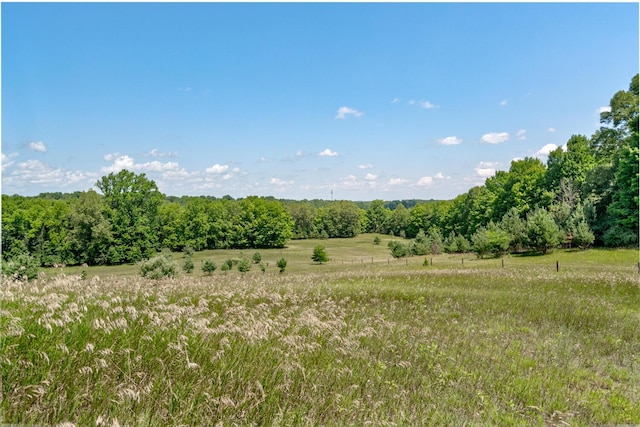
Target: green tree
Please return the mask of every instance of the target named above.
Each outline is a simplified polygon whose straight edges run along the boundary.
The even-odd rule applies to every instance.
[[[366,211],[367,223],[367,232],[372,233],[379,233],[386,234],[388,231],[386,227],[391,213],[389,209],[384,206],[384,201],[377,199],[372,202]]]
[[[193,259],[191,256],[187,256],[185,259],[184,263],[182,268],[184,272],[188,273],[192,273],[194,269],[195,268]]]
[[[522,250],[527,243],[526,222],[519,215],[517,208],[512,207],[503,217],[498,226],[509,234],[509,245],[510,249],[516,252]]]
[[[105,207],[105,216],[111,223],[112,240],[108,254],[108,262],[112,264],[135,262],[149,257],[159,249],[158,228],[158,209],[164,197],[158,190],[154,181],[147,179],[145,174],[137,175],[126,170],[122,170],[116,174],[112,173],[101,178],[95,185],[103,192]]]
[[[276,264],[279,269],[280,274],[281,273],[284,273],[285,269],[286,269],[287,263],[286,259],[282,258]]]
[[[328,255],[327,255],[325,247],[320,245],[318,245],[314,247],[313,253],[311,259],[315,262],[322,264],[323,263],[328,262]]]
[[[259,252],[255,252],[252,257],[252,259],[253,263],[258,264],[262,261],[262,257],[260,253]]]
[[[491,253],[496,257],[500,256],[509,249],[510,235],[504,230],[500,228],[491,221],[486,227],[480,227],[472,237],[472,248],[479,258],[483,258],[486,254]]]
[[[539,208],[529,214],[527,220],[527,231],[528,245],[539,253],[546,254],[549,250],[554,248],[561,243],[562,235],[552,215],[547,210]]]
[[[242,258],[238,263],[237,267],[239,272],[244,273],[245,273],[251,270],[252,265],[250,260],[246,258]]]
[[[143,262],[140,267],[140,273],[142,277],[153,279],[159,279],[167,277],[175,277],[177,274],[177,268],[170,255],[163,253]]]
[[[612,201],[608,208],[608,212],[611,216],[613,221],[613,226],[617,229],[616,234],[622,234],[625,236],[623,240],[625,245],[635,245],[638,241],[640,203],[639,202],[639,181],[640,177],[639,170],[639,151],[638,147],[626,147],[620,150],[615,175],[615,184],[612,196]],[[616,240],[608,239],[609,244]]]
[[[202,262],[201,266],[201,270],[207,275],[212,275],[217,268],[217,266],[214,260],[207,259]]]
[[[69,230],[67,237],[69,249],[76,264],[84,263],[98,265],[108,263],[108,249],[112,240],[111,225],[104,215],[104,208],[102,197],[92,190],[80,194],[79,198],[71,202],[68,218]]]

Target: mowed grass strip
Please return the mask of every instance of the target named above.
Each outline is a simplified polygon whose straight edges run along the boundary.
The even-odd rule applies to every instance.
[[[28,283],[5,279],[2,284],[1,351],[3,423],[20,424],[130,425],[295,425],[529,425],[560,424],[581,425],[634,423],[640,420],[640,293],[637,271],[607,261],[608,253],[602,252],[600,272],[581,268],[557,272],[535,257],[508,258],[521,268],[496,268],[496,260],[479,260],[474,264],[453,262],[446,268],[395,265],[351,266],[331,269],[311,264],[302,271],[233,273],[155,281],[134,277],[81,280],[79,275],[61,275]]]

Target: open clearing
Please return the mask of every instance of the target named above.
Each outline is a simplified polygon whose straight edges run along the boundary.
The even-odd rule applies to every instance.
[[[58,269],[31,283],[4,279],[2,285],[1,351],[2,377],[2,419],[3,423],[99,425],[246,425],[610,425],[640,422],[640,291],[637,250],[556,251],[544,257],[508,257],[501,259],[476,260],[472,255],[426,256],[433,265],[423,266],[425,257],[389,260],[386,235],[380,245],[372,245],[373,234],[346,240],[292,241],[285,250],[259,250],[268,269],[263,273],[255,265],[249,273],[216,271],[211,277],[200,274],[200,260],[211,258],[220,266],[225,259],[241,257],[240,251],[210,251],[195,254],[196,272],[176,279],[153,281],[136,277],[137,266],[86,268],[87,279],[80,279],[81,268]],[[315,266],[310,259],[314,245],[325,245],[332,262]],[[286,273],[280,274],[274,264],[283,256],[288,260]],[[248,259],[255,251],[243,251]]]

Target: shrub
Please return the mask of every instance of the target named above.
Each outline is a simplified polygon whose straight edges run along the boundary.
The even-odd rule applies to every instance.
[[[549,249],[556,247],[561,242],[561,237],[560,230],[551,214],[547,211],[543,209],[538,209],[528,216],[526,228],[527,231],[528,245],[533,248],[538,252],[542,254],[547,253]]]
[[[221,271],[225,273],[229,271],[231,268],[229,264],[225,262],[221,267]]]
[[[142,263],[140,269],[141,276],[152,279],[160,279],[166,277],[175,277],[177,274],[177,269],[176,265],[168,254],[164,253],[154,257]]]
[[[183,271],[186,273],[192,273],[194,269],[195,268],[193,259],[191,256],[187,256],[182,267]]]
[[[194,248],[189,245],[188,245],[183,248],[183,253],[184,251],[185,256],[193,256],[194,252],[195,252]]]
[[[376,236],[373,241],[374,245],[379,245],[381,242],[381,240],[379,236]]]
[[[264,273],[266,272],[266,268],[265,264],[261,263],[260,262],[259,266],[263,274]]]
[[[204,274],[211,275],[217,268],[215,261],[209,259],[203,261],[202,264],[201,268]]]
[[[6,262],[2,260],[2,273],[8,276],[17,275],[20,277],[26,277],[28,281],[36,278],[38,274],[39,264],[36,258],[33,257],[28,254],[20,254]]]
[[[404,244],[397,241],[389,241],[388,246],[391,251],[391,255],[395,258],[405,257],[409,255],[411,252],[409,246]]]
[[[505,231],[496,226],[492,221],[485,227],[480,227],[472,237],[472,248],[479,258],[483,258],[486,254],[491,253],[497,257],[501,255],[508,250],[510,241],[511,239],[509,234]]]
[[[259,252],[255,252],[252,257],[252,261],[256,264],[258,264],[262,261],[262,257],[260,253]]]
[[[281,258],[276,264],[279,269],[279,272],[282,273],[284,272],[287,265],[287,261],[283,258]]]
[[[249,259],[245,258],[243,258],[238,262],[237,267],[239,272],[244,273],[250,271],[252,265]]]
[[[313,253],[311,258],[313,261],[321,264],[328,261],[328,256],[327,254],[324,246],[319,245],[314,248]]]

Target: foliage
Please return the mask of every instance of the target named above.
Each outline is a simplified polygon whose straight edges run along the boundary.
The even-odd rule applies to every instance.
[[[237,267],[239,272],[244,273],[245,273],[251,270],[252,264],[250,260],[246,258],[243,258],[238,262]]]
[[[387,245],[390,250],[391,254],[394,258],[399,258],[408,256],[411,254],[411,250],[409,246],[398,241],[392,240],[394,241],[389,241],[388,245]]]
[[[175,263],[168,254],[163,253],[141,263],[140,268],[140,276],[152,279],[159,279],[168,277],[171,278],[177,276],[177,268]]]
[[[508,233],[500,228],[491,221],[486,227],[480,227],[472,237],[472,249],[480,259],[481,258],[490,253],[497,257],[503,254],[509,249],[510,237]]]
[[[374,246],[375,245],[379,245],[381,242],[381,240],[379,236],[376,236],[373,241]]]
[[[255,252],[252,257],[252,259],[253,263],[258,264],[262,261],[262,257],[260,253],[259,252]]]
[[[154,181],[147,179],[144,173],[138,175],[125,169],[116,174],[112,173],[102,178],[95,184],[104,194],[105,214],[111,226],[111,238],[107,255],[107,263],[114,264],[136,262],[153,255],[159,248],[159,241],[157,232],[158,224],[158,210],[163,198]]]
[[[327,262],[329,260],[325,247],[320,245],[316,245],[318,246],[315,246],[311,258],[313,261],[321,264]]]
[[[527,221],[527,237],[529,246],[542,254],[546,254],[550,249],[554,248],[560,244],[562,237],[561,231],[555,222],[551,214],[546,209],[537,209],[528,216]]]
[[[39,264],[38,260],[28,254],[20,254],[7,261],[3,260],[2,263],[2,274],[6,276],[13,276],[15,275],[20,278],[25,278],[28,280],[34,279],[38,276]]]
[[[182,269],[185,273],[191,273],[193,272],[195,267],[193,259],[191,256],[187,256],[185,259]]]
[[[205,274],[210,275],[217,269],[217,265],[214,260],[208,259],[203,261],[201,265],[201,269]],[[223,267],[226,265],[224,263]]]
[[[287,262],[285,258],[281,258],[276,264],[279,269],[280,274],[281,273],[284,273],[287,265]]]

